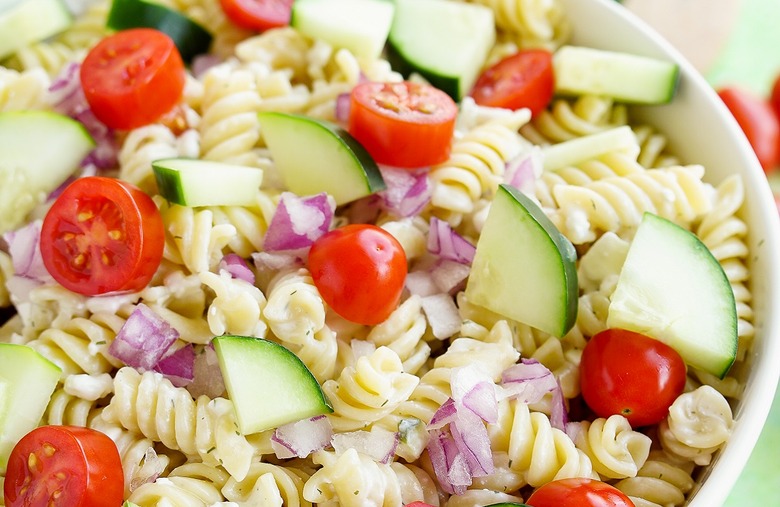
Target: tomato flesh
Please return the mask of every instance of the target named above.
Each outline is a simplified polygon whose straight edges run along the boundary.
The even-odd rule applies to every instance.
[[[124,491],[124,481],[120,456],[115,443],[105,434],[88,428],[67,426],[41,426],[28,433],[16,444],[9,457],[4,488],[5,506],[10,507],[87,507],[98,505],[121,505]]]
[[[726,87],[717,92],[730,111],[745,134],[765,172],[770,173],[775,169],[780,161],[780,122],[768,102],[758,98],[746,91],[736,87]]]
[[[262,31],[289,24],[293,0],[220,0],[220,4],[227,17],[236,25],[247,30]]]
[[[668,414],[669,407],[683,391],[686,378],[686,366],[679,354],[674,349],[660,341],[642,334],[622,329],[612,328],[598,333],[591,338],[583,351],[580,367],[580,376],[582,395],[587,405],[600,417],[608,417],[615,414],[625,415],[633,428],[658,423]]]
[[[87,54],[81,66],[80,77],[84,94],[95,116],[109,127],[122,130],[130,130],[153,122],[172,109],[181,99],[185,82],[185,69],[181,56],[172,39],[162,32],[148,28],[138,28],[118,32],[103,39]]]
[[[159,210],[149,196],[133,185],[117,179],[101,177],[78,178],[66,188],[54,203],[44,219],[41,231],[41,252],[44,264],[53,278],[68,290],[86,295],[93,295],[140,290],[148,284],[161,261],[164,243],[164,228]]]
[[[374,225],[354,224],[330,231],[314,242],[309,254],[309,267],[314,283],[324,300],[334,311],[347,320],[366,325],[374,325],[383,322],[398,305],[404,286],[407,270],[407,259],[399,242],[386,231]]]
[[[358,140],[378,163],[405,168],[420,168],[444,162],[448,159],[458,109],[454,101],[445,93],[429,85],[408,82],[392,83],[365,82],[356,86],[351,92],[348,125],[348,132]]]
[[[504,58],[483,72],[477,80],[470,94],[477,104],[486,106],[513,109],[528,108],[534,116],[546,108],[552,99],[554,91],[554,77],[551,52],[541,49],[534,49],[521,51]]]
[[[633,502],[623,493],[615,487],[597,480],[586,478],[572,478],[553,481],[546,484],[537,489],[526,501],[527,505],[534,507],[635,507]]]

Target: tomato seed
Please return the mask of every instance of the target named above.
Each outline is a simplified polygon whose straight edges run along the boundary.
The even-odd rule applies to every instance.
[[[48,457],[50,457],[54,455],[56,451],[56,449],[52,444],[48,443],[43,443],[42,447],[44,454]]]
[[[38,471],[38,460],[37,456],[33,453],[30,453],[28,457],[28,461],[27,462],[28,468],[32,471]]]
[[[78,213],[77,218],[78,222],[83,222],[88,220],[94,217],[93,213],[89,211],[82,211]]]

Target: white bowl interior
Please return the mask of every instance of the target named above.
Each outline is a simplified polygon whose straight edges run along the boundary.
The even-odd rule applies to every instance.
[[[743,217],[750,227],[749,244],[752,253],[751,278],[756,334],[752,350],[746,360],[745,390],[742,399],[735,407],[735,424],[733,433],[725,447],[702,474],[688,505],[699,507],[714,507],[723,503],[745,465],[757,440],[770,408],[780,373],[780,316],[771,310],[780,305],[780,222],[772,195],[761,167],[739,127],[710,85],[677,50],[644,22],[612,0],[561,0],[574,24],[573,43],[598,48],[617,50],[676,61],[680,65],[681,75],[677,95],[670,105],[633,108],[632,118],[651,124],[668,137],[670,150],[685,162],[703,164],[707,172],[706,180],[715,183],[734,173],[741,174],[746,190],[746,199]]]

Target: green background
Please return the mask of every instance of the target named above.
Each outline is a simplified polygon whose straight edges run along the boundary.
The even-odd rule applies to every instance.
[[[737,24],[721,54],[705,76],[714,87],[727,86],[739,86],[750,90],[760,96],[768,96],[775,78],[780,74],[780,0],[743,0]],[[745,469],[740,476],[733,490],[724,503],[724,507],[780,507],[780,391],[778,391],[766,425]],[[717,9],[718,0],[712,0],[712,8]]]

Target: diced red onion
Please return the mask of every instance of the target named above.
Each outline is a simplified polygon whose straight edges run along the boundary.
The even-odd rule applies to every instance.
[[[451,386],[452,396],[457,406],[462,406],[470,410],[486,422],[495,423],[498,418],[498,407],[495,384],[490,376],[480,369],[477,365],[472,364],[463,367],[453,368],[451,375]]]
[[[283,192],[281,198],[264,238],[264,250],[271,252],[278,251],[294,250],[309,247],[318,238],[327,232],[330,228],[335,210],[335,202],[332,197],[325,193],[304,197],[300,197],[290,192]]]
[[[434,414],[428,426],[429,429],[439,429],[449,424],[455,420],[457,413],[457,408],[453,398],[448,398],[448,400],[439,407]]]
[[[351,101],[350,93],[342,93],[337,96],[335,102],[335,117],[337,121],[344,124],[348,122],[350,110],[350,99]]]
[[[563,430],[565,430],[568,420],[568,413],[566,405],[566,401],[561,388],[560,382],[556,380],[556,387],[553,391],[553,395],[550,419],[551,425],[556,428]]]
[[[192,382],[194,378],[194,367],[196,356],[194,349],[193,344],[189,343],[188,344],[165,356],[155,365],[154,370],[161,373],[167,377],[175,387],[183,387]]]
[[[432,198],[432,187],[426,170],[411,171],[394,167],[379,165],[380,170],[387,188],[380,193],[385,210],[394,215],[401,217],[407,217],[419,214]]]
[[[11,257],[15,275],[45,283],[52,280],[52,279],[45,267],[40,250],[40,235],[42,220],[36,220],[16,230],[3,234],[3,238],[6,242],[8,246],[8,252]]]
[[[444,293],[453,294],[460,288],[470,272],[470,265],[446,259],[439,259],[430,272],[436,286]]]
[[[567,435],[572,441],[576,443],[579,438],[580,438],[584,432],[584,430],[582,426],[582,422],[576,421],[578,422],[567,422],[565,426],[564,430]]]
[[[492,474],[494,466],[489,436],[486,428],[481,418],[471,411],[459,411],[456,421],[450,425],[450,430],[458,449],[465,458],[471,477],[480,477]]]
[[[236,253],[229,253],[222,258],[219,264],[219,269],[227,271],[232,277],[243,280],[251,284],[255,284],[255,276],[244,259]]]
[[[256,252],[252,254],[253,263],[258,271],[265,272],[269,271],[272,272],[290,268],[303,267],[305,264],[305,260],[308,256],[309,247],[304,249],[273,252]]]
[[[376,461],[385,464],[390,463],[394,456],[400,440],[399,433],[386,430],[381,428],[376,427],[368,431],[360,430],[334,434],[332,440],[332,445],[336,453],[340,455],[348,449],[353,448],[357,451],[370,457]]]
[[[119,147],[113,131],[96,117],[89,106],[80,83],[80,63],[71,63],[65,67],[61,73],[56,77],[49,89],[52,96],[55,111],[67,115],[83,124],[96,143],[96,147],[85,159],[82,165],[92,164],[101,169],[107,169],[116,167]]]
[[[153,447],[149,446],[146,451],[143,460],[143,464],[133,476],[128,487],[129,491],[132,492],[144,484],[154,482],[163,472],[168,462],[168,459],[161,459],[156,453]]]
[[[465,458],[459,450],[450,432],[448,427],[430,431],[430,441],[426,447],[438,481],[444,491],[451,494],[462,495],[473,480]]]
[[[191,68],[192,73],[195,78],[201,78],[206,71],[223,62],[222,58],[215,54],[212,53],[208,54],[201,54],[194,57],[192,61]]]
[[[425,270],[423,271],[413,271],[407,274],[405,282],[405,286],[411,294],[423,297],[430,296],[441,292],[434,279],[430,271]]]
[[[374,224],[382,211],[383,198],[376,194],[372,194],[363,198],[354,201],[345,208],[344,215],[350,224]]]
[[[18,312],[25,321],[25,314],[30,311],[30,305],[24,303],[29,303],[30,299],[30,292],[41,285],[41,282],[33,279],[19,276],[11,276],[6,282],[6,288],[11,297]]]
[[[542,170],[542,155],[541,148],[534,146],[531,150],[523,152],[516,157],[507,162],[504,175],[504,181],[527,194],[533,194],[536,180],[541,174]]]
[[[545,366],[536,360],[532,359],[522,359],[520,363],[514,365],[503,371],[501,384],[507,397],[513,397],[524,403],[535,403],[541,400],[546,393],[553,392],[560,387],[558,383],[551,371]]]
[[[476,251],[476,247],[452,229],[448,223],[433,216],[430,221],[430,226],[427,247],[430,252],[443,258],[465,264],[471,264]]]
[[[447,294],[436,294],[422,298],[422,308],[431,327],[433,335],[439,339],[446,339],[453,335],[460,329],[462,322],[458,309],[452,297]]]
[[[325,416],[315,416],[315,417],[301,420],[286,424],[276,428],[271,438],[271,443],[277,457],[281,459],[296,457],[305,458],[311,453],[322,449],[331,443],[333,432],[330,422]]]
[[[160,360],[179,337],[179,333],[147,306],[142,303],[137,305],[117,334],[109,349],[109,353],[126,364],[142,370],[151,370]]]

